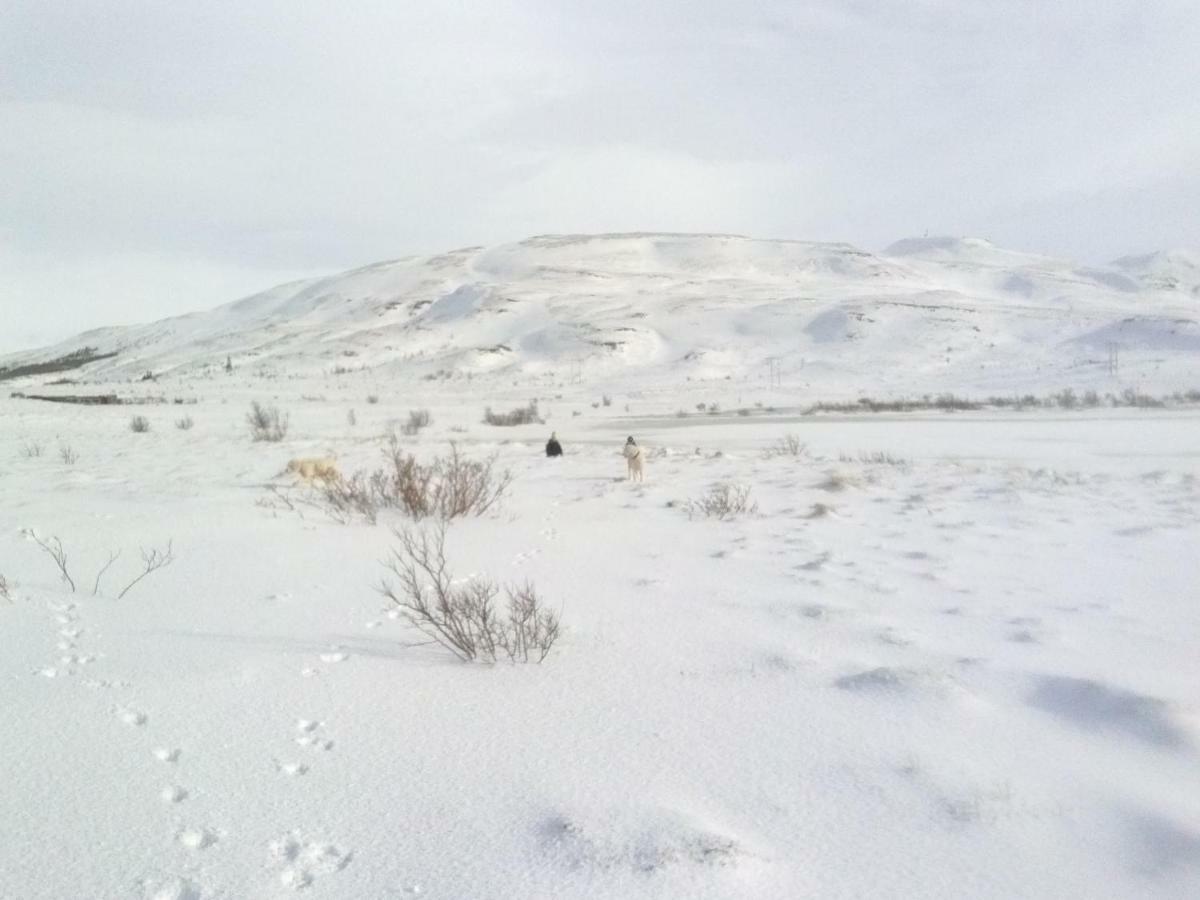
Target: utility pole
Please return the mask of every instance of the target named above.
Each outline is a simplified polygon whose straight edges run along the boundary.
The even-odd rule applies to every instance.
[[[1107,347],[1108,353],[1107,368],[1108,374],[1115,376],[1119,374],[1119,344],[1115,342],[1108,342]]]
[[[769,387],[776,387],[781,386],[781,371],[778,357],[767,357],[769,380]]]

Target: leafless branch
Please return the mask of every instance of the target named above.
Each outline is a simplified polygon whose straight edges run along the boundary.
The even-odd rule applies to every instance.
[[[52,558],[59,570],[62,580],[69,585],[72,593],[76,591],[76,586],[67,569],[67,556],[60,539],[55,536],[46,541],[34,535],[35,542]]]
[[[96,576],[93,587],[92,596],[97,596],[101,580],[103,576],[111,566],[116,559],[121,555],[121,551],[111,552],[110,553],[107,561],[99,571]]]
[[[169,540],[164,550],[141,548],[141,554],[143,565],[143,571],[136,577],[118,594],[117,599],[123,598],[127,592],[148,575],[173,563],[175,559],[173,552],[173,542]]]

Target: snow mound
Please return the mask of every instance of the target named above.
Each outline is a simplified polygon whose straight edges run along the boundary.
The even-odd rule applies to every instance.
[[[1169,291],[1176,291],[1200,297],[1200,252],[1173,250],[1118,258],[1112,265],[1123,271],[1148,288]]]

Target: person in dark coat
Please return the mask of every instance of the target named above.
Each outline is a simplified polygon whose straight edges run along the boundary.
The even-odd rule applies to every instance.
[[[558,457],[563,455],[563,451],[561,445],[556,437],[556,433],[553,432],[545,448],[546,457]]]

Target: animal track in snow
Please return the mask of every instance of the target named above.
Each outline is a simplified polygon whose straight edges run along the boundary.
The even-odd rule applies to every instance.
[[[173,878],[160,883],[152,883],[140,882],[146,900],[201,900],[202,894],[195,884],[185,879],[179,878]]]
[[[188,797],[188,792],[181,787],[174,785],[164,787],[160,794],[160,798],[164,804],[173,804],[181,802]]]
[[[177,834],[176,839],[180,844],[192,850],[204,850],[217,842],[219,836],[214,832],[205,828],[187,828]]]
[[[126,688],[130,686],[129,682],[118,680],[115,681],[106,679],[90,679],[83,682],[83,686],[92,690],[120,688]]]
[[[115,710],[115,714],[123,723],[132,727],[141,727],[147,722],[148,718],[146,714],[135,709],[122,707]]]
[[[298,890],[308,886],[317,878],[342,870],[352,860],[352,853],[341,849],[330,843],[305,839],[298,831],[294,831],[270,843],[268,849],[272,860],[281,867],[278,878],[282,885]]]
[[[323,736],[324,723],[318,721],[301,719],[297,721],[296,727],[297,735],[294,740],[296,744],[305,747],[310,747],[328,751],[333,748],[334,743]]]
[[[155,758],[165,763],[174,763],[178,761],[181,751],[176,748],[172,748],[158,747],[153,750],[153,754]]]
[[[300,777],[306,774],[309,770],[307,765],[295,762],[285,763],[275,760],[276,771],[291,777]]]

